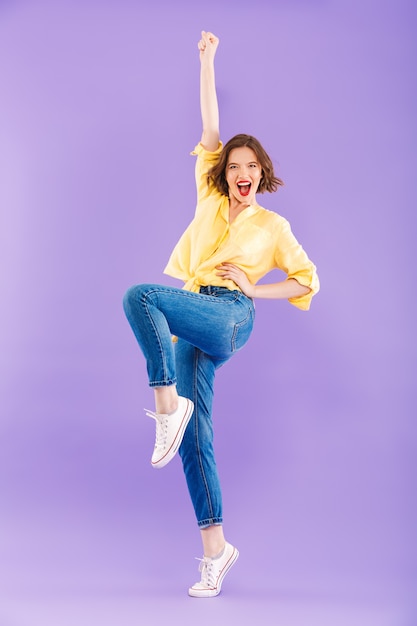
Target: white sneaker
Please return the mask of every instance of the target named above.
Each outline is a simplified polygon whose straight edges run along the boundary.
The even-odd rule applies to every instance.
[[[203,557],[200,561],[199,571],[201,572],[201,581],[194,584],[188,591],[189,595],[195,597],[212,597],[216,596],[220,593],[223,580],[225,576],[236,561],[239,555],[238,549],[226,542],[224,551],[221,557],[215,558]]]
[[[192,401],[186,398],[179,396],[179,402],[177,410],[171,414],[159,414],[145,409],[146,415],[156,420],[156,437],[154,451],[152,456],[151,463],[154,468],[161,468],[168,464],[175,455],[182,441],[185,431],[194,409],[194,405]]]

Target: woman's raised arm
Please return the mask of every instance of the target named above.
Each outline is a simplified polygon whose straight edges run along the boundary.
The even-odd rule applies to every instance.
[[[213,33],[202,31],[202,36],[198,44],[200,55],[201,68],[200,73],[200,101],[203,131],[202,132],[201,142],[205,149],[210,151],[214,151],[218,148],[219,142],[219,113],[215,82],[214,59],[219,42],[219,40]]]

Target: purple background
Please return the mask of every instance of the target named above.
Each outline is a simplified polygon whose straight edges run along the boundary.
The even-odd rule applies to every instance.
[[[0,5],[0,196],[1,210],[0,411],[0,626],[33,626],[240,623],[242,619],[286,626],[416,626],[416,593],[415,420],[415,288],[410,268],[414,260],[416,191],[416,10],[411,0],[322,0],[192,1],[23,2],[3,0]],[[201,556],[199,535],[178,458],[159,473],[149,466],[154,427],[141,408],[153,405],[142,359],[120,304],[126,287],[141,281],[178,284],[161,273],[170,251],[194,213],[195,197],[192,150],[200,137],[198,37],[202,28],[220,35],[217,72],[223,139],[241,131],[255,134],[269,151],[286,186],[276,194],[258,197],[263,205],[285,215],[319,270],[322,290],[306,314],[284,302],[257,301],[257,327],[247,347],[218,374],[215,408],[216,446],[224,493],[227,537],[239,547],[242,556],[217,600],[189,600],[185,591],[198,577],[194,556]]]

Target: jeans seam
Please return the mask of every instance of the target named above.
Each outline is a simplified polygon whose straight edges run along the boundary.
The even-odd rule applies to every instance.
[[[158,347],[163,369],[163,378],[166,383],[173,379],[167,379],[167,373],[166,360],[161,341],[159,334],[157,331],[156,326],[151,315],[150,315],[147,301],[148,297],[155,293],[158,295],[158,290],[148,291],[144,296],[144,305],[146,310],[146,314],[151,324],[158,342]],[[154,381],[149,381],[151,386],[157,386]],[[151,305],[157,307],[151,303]]]
[[[195,405],[194,409],[195,417],[195,422],[196,426],[195,431],[195,438],[198,461],[200,471],[205,490],[207,506],[210,516],[213,517],[213,509],[212,502],[210,496],[210,491],[208,487],[207,479],[205,474],[200,451],[199,433],[198,422],[198,409],[199,411],[198,402],[198,363],[200,351],[201,350],[195,349],[195,353],[194,376],[194,395]]]

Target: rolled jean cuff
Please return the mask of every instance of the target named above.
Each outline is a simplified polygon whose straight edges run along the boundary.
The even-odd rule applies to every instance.
[[[223,518],[221,517],[215,517],[217,518],[212,518],[199,521],[198,520],[198,525],[200,529],[204,529],[214,525],[222,525],[223,523]]]
[[[172,378],[174,379],[170,379],[161,381],[151,381],[149,382],[149,386],[153,388],[155,387],[159,387],[170,386],[175,385],[177,382],[177,378]]]

